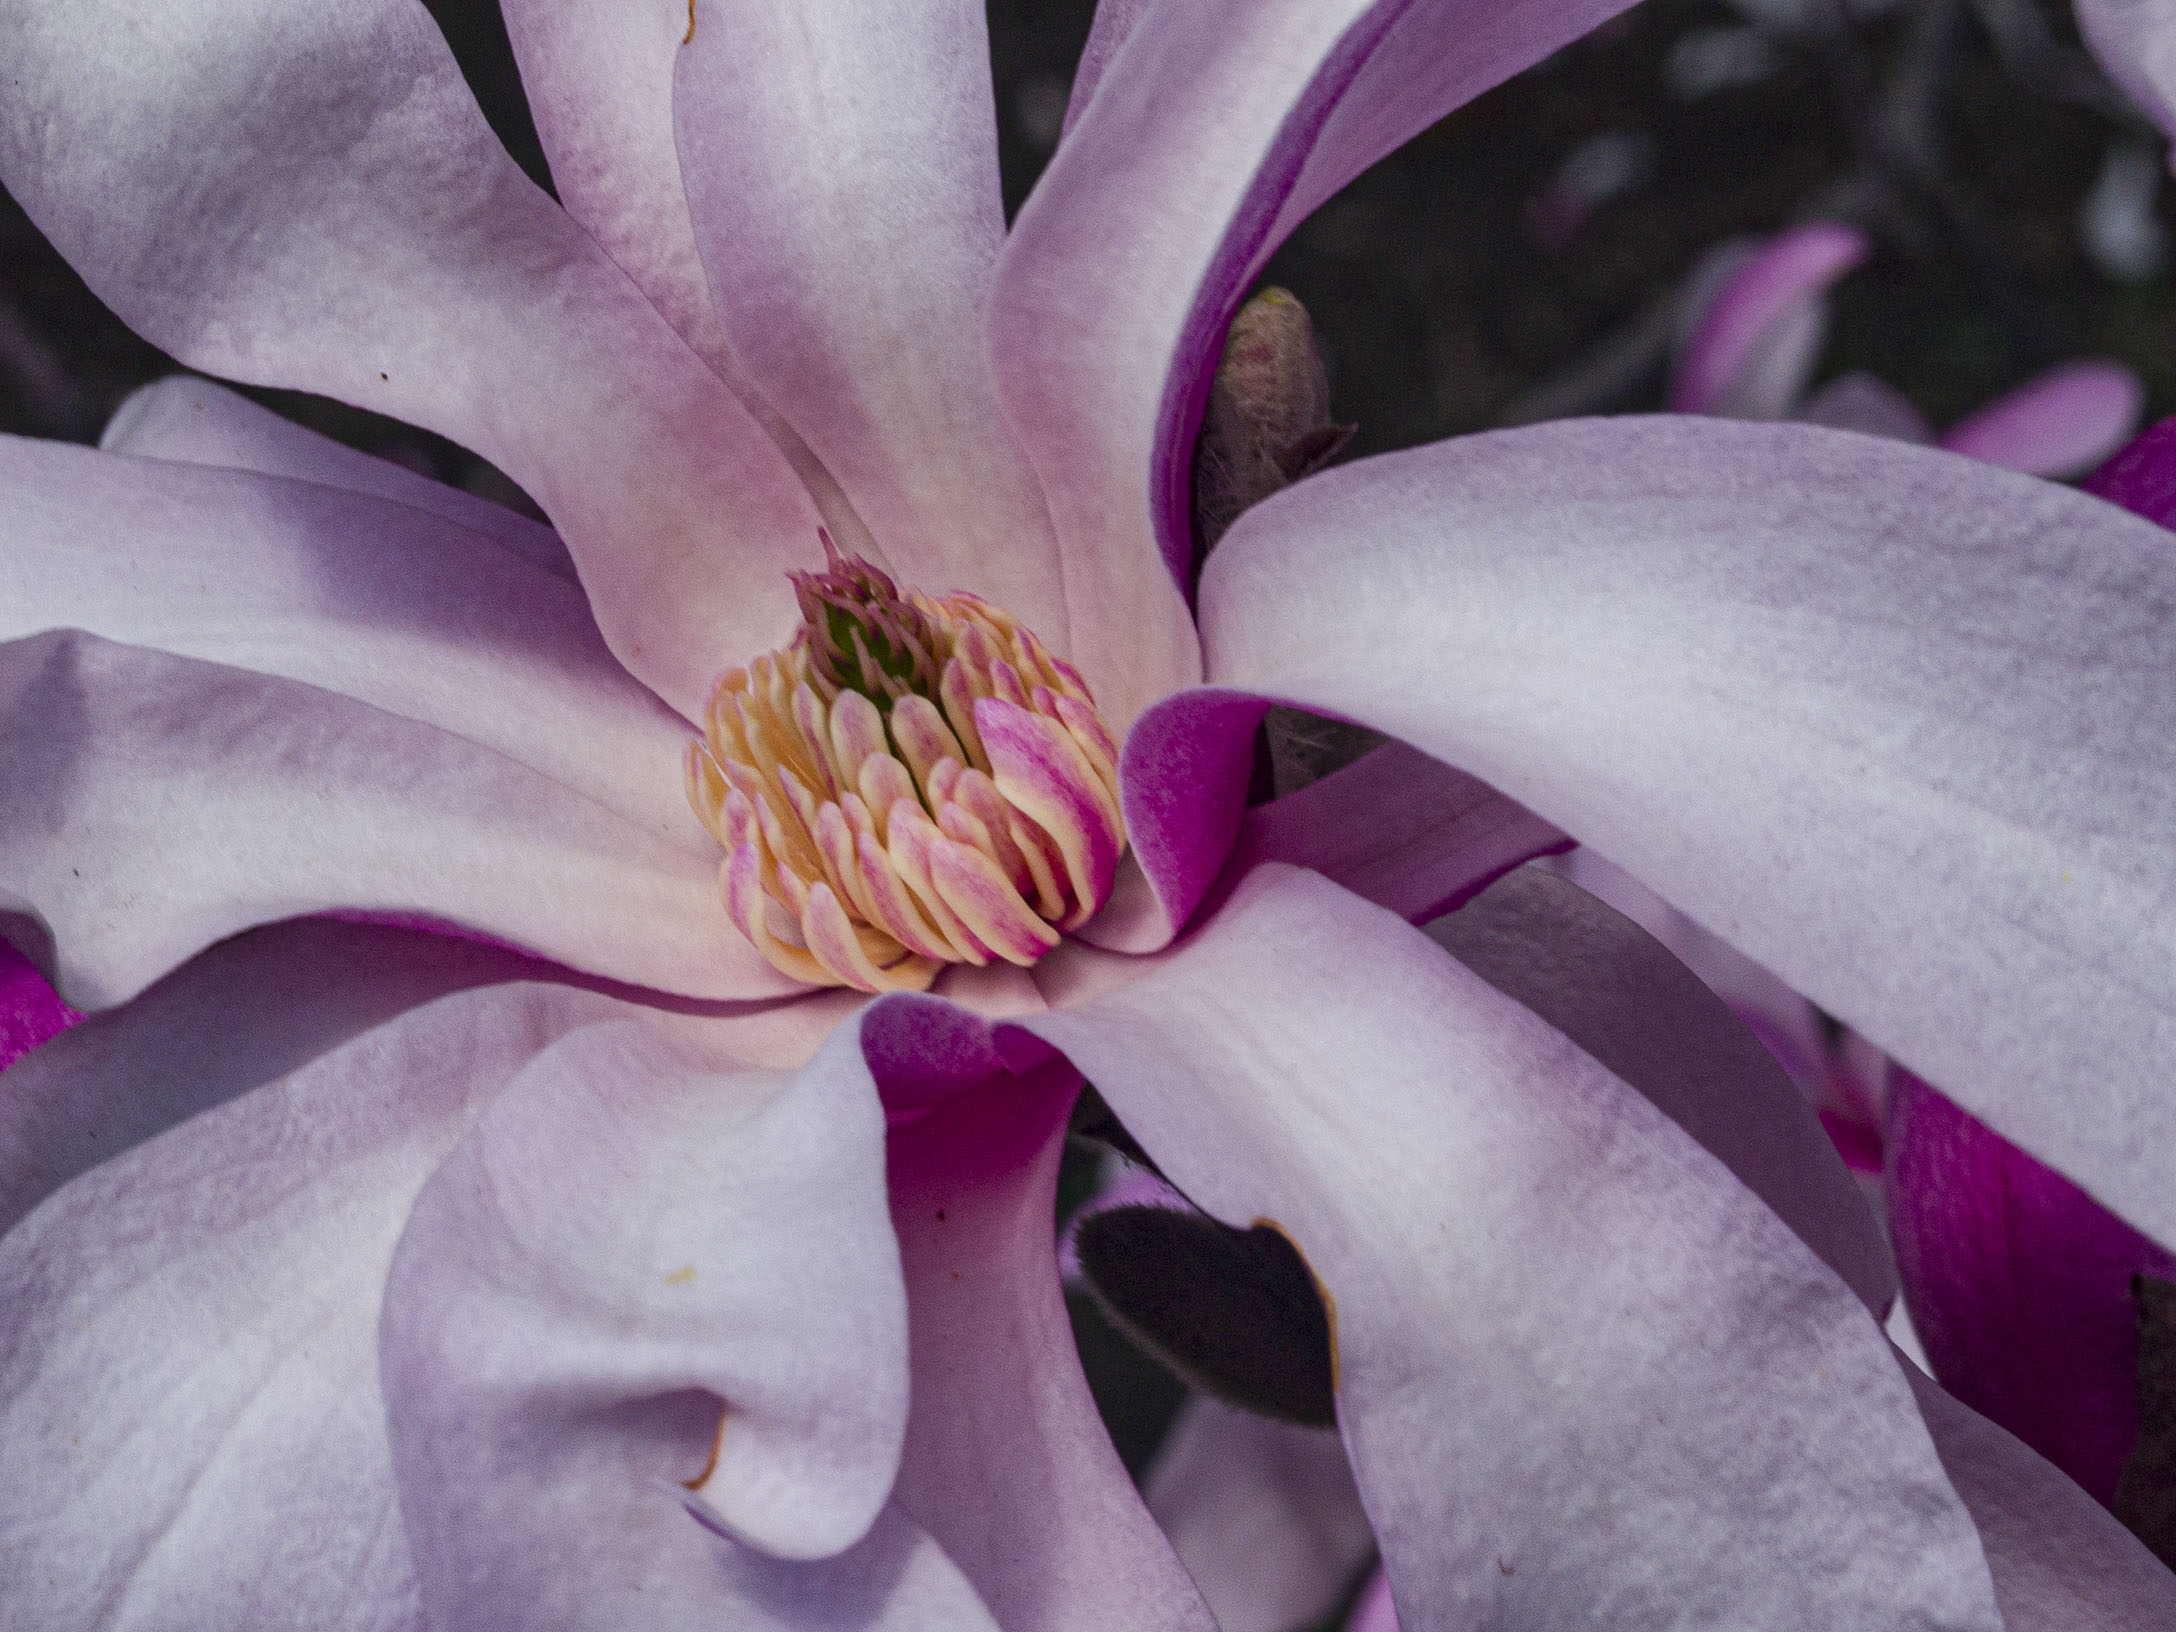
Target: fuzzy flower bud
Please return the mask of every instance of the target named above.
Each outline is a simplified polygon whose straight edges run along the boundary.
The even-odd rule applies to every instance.
[[[1007,613],[972,595],[904,592],[869,562],[840,555],[826,536],[827,570],[793,576],[804,622],[788,645],[720,678],[707,707],[704,739],[689,746],[686,770],[690,804],[726,851],[721,885],[728,916],[774,967],[799,980],[872,992],[926,988],[945,963],[1034,962],[1087,920],[1108,896],[1125,843],[1117,792],[1117,748],[1081,676]]]

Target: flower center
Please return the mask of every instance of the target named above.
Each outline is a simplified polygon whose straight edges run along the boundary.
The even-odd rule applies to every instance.
[[[870,562],[841,555],[825,532],[826,570],[792,575],[804,622],[787,646],[721,676],[706,708],[704,739],[690,745],[685,765],[690,805],[727,852],[720,875],[727,915],[773,966],[797,980],[875,992],[926,988],[944,963],[1034,962],[1090,917],[1108,896],[1125,843],[1117,790],[1117,748],[1080,674],[1010,615],[971,594],[904,593]]]

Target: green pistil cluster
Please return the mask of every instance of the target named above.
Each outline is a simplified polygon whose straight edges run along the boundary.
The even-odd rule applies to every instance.
[[[827,560],[825,571],[790,573],[807,634],[810,667],[819,678],[837,690],[857,691],[888,712],[893,703],[910,692],[937,701],[941,670],[938,635],[926,615],[903,596],[888,575],[861,557],[841,556],[827,530],[820,533]]]

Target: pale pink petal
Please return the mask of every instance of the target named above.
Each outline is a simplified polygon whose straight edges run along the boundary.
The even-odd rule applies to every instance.
[[[1822,1082],[1828,1049],[1815,1008],[1768,971],[1691,920],[1592,849],[1580,847],[1549,863],[1553,870],[1638,924],[1721,996],[1801,1088],[1809,1091]]]
[[[335,909],[421,917],[484,933],[593,974],[694,996],[744,999],[800,989],[768,967],[730,925],[717,899],[716,862],[681,849],[529,768],[451,733],[303,684],[62,631],[0,647],[0,856],[0,910],[32,912],[52,934],[53,983],[79,1007],[118,1003],[209,943],[255,924]]]
[[[1287,1632],[1316,1623],[1343,1600],[1360,1568],[1374,1550],[1374,1540],[1341,1443],[1334,1433],[1260,1417],[1201,1394],[1185,1403],[1142,1480],[1146,1500],[1224,1632]]]
[[[91,1017],[11,1069],[0,1097],[0,1234],[67,1181],[236,1096],[281,1079],[408,1010],[467,987],[529,979],[563,979],[565,971],[477,941],[381,926],[306,919],[261,928],[218,943],[122,1006]]]
[[[2176,1029],[2176,843],[2167,816],[2176,805],[2175,560],[2165,531],[2087,496],[1945,453],[1807,427],[1664,418],[1552,423],[1390,456],[1302,482],[1244,516],[1211,559],[1201,594],[1211,679],[1361,720],[1459,766],[1574,834],[2156,1238],[2176,1243],[2176,1191],[2165,1182],[2176,1114],[2163,1079]]]
[[[1935,434],[1925,417],[1911,400],[1879,378],[1862,371],[1853,371],[1828,382],[1800,405],[1794,417],[1810,423],[1918,444],[1932,442]]]
[[[270,0],[97,0],[62,12],[24,3],[0,10],[0,43],[12,75],[0,133],[0,175],[45,233],[123,319],[186,363],[219,375],[319,392],[437,429],[492,459],[547,509],[571,548],[613,651],[677,707],[694,711],[718,669],[775,643],[791,622],[791,599],[778,567],[813,549],[815,509],[757,423],[587,234],[522,176],[489,132],[428,12],[415,0],[298,9]]]
[[[1073,652],[1120,732],[1149,701],[1199,672],[1181,595],[1191,575],[1189,482],[1192,443],[1228,321],[1270,253],[1309,211],[1370,163],[1456,106],[1624,8],[1624,0],[1252,0],[1151,7],[1131,29],[1013,227],[993,290],[990,329],[1001,393],[1040,476],[1065,557]]]
[[[2112,1504],[2121,1472],[2138,1438],[2138,1310],[2129,1290],[2136,1273],[2176,1280],[2176,1256],[2123,1224],[2072,1184],[2006,1141],[1909,1073],[1897,1072],[1891,1082],[1886,1171],[1891,1228],[1911,1319],[1935,1375],[1950,1393],[2024,1441],[2102,1504]]]
[[[1952,426],[1940,439],[1944,448],[2031,474],[2053,478],[2075,477],[2093,469],[2118,449],[2136,429],[2146,396],[2143,383],[2131,368],[2109,361],[2087,360],[2052,368]]]
[[[1214,1632],[1215,1624],[1135,1489],[1104,1430],[1082,1372],[1057,1277],[1052,1232],[1054,1192],[1067,1115],[1080,1077],[1061,1062],[1030,1061],[1018,1075],[1004,1067],[985,1022],[934,998],[890,998],[875,1006],[863,1023],[863,1045],[894,1120],[889,1167],[893,1216],[908,1285],[914,1402],[896,1500],[958,1563],[1007,1632]]]
[[[636,283],[694,351],[716,362],[726,345],[709,298],[691,226],[673,131],[672,94],[674,64],[693,14],[684,0],[503,0],[501,11],[558,200]]]
[[[59,627],[310,684],[458,735],[515,760],[624,817],[655,839],[708,858],[716,848],[688,808],[680,765],[690,728],[612,659],[576,586],[525,561],[485,535],[403,503],[290,479],[101,453],[59,443],[0,438],[0,573],[12,590],[0,607],[0,642]]]
[[[1946,1472],[1972,1514],[1986,1554],[2006,1632],[2155,1632],[2176,1624],[2176,1577],[2118,1522],[2048,1462],[1906,1364],[1904,1369]]]
[[[1563,833],[1481,782],[1400,742],[1391,742],[1296,792],[1247,812],[1233,847],[1231,866],[1238,870],[1263,861],[1280,861],[1315,870],[1352,892],[1419,923],[1453,909],[1514,866],[1571,843]]]
[[[368,455],[283,418],[237,392],[198,376],[173,375],[139,388],[121,403],[102,433],[98,446],[104,451],[292,478],[383,498],[423,510],[490,537],[523,558],[570,579],[577,576],[571,558],[552,529],[500,505],[422,475],[388,459]]]
[[[2166,133],[2176,133],[2176,17],[2161,0],[2077,0],[2075,10],[2078,26],[2105,71],[2127,92],[2135,104]]]
[[[1387,1575],[1378,1568],[1363,1592],[1344,1628],[1344,1632],[1402,1632],[1391,1594]]]
[[[1124,41],[1154,0],[1098,0],[1071,86],[1061,137],[1071,132]]]
[[[447,997],[325,1051],[322,1006],[291,1028],[285,986],[203,1010],[176,990],[147,998],[146,1032],[179,1032],[178,1072],[221,1051],[191,1030],[215,1018],[236,1054],[273,1070],[272,1080],[80,1175],[0,1238],[0,1556],[7,1557],[6,1619],[27,1628],[329,1628],[412,1632],[420,1617],[394,1490],[375,1355],[379,1297],[409,1201],[460,1136],[476,1108],[562,1030],[619,1007],[596,995],[547,986],[501,987]],[[116,1052],[86,1027],[62,1043],[93,1104],[114,1109],[109,1071],[154,1081],[147,1037]],[[314,978],[374,987],[374,959],[338,966],[311,959]],[[332,1002],[359,1019],[373,1004],[358,992]],[[410,970],[399,971],[399,996],[415,996]],[[198,1092],[176,1082],[171,1100]]]
[[[82,1016],[63,1002],[27,958],[10,943],[0,939],[0,1071],[5,1071],[23,1056],[75,1024]],[[0,1116],[12,1114],[12,1103],[0,1097]],[[15,1093],[17,1084],[11,1079],[7,1093]]]
[[[695,234],[733,353],[763,395],[837,478],[883,558],[906,581],[933,592],[970,588],[1008,609],[1062,652],[1069,651],[1064,588],[1043,502],[995,398],[981,332],[982,307],[1004,229],[998,183],[993,92],[982,0],[869,0],[814,12],[749,0],[703,0],[677,70],[674,109]]]
[[[885,1201],[883,1115],[850,1023],[798,1071],[747,1069],[730,1057],[733,1031],[684,1033],[624,1021],[580,1031],[543,1054],[497,1098],[418,1197],[394,1256],[378,1334],[393,1465],[424,1607],[432,1624],[459,1628],[788,1626],[830,1608],[820,1626],[988,1625],[970,1588],[932,1547],[895,1516],[879,1526],[899,1460],[907,1410],[907,1309]]]
[[[1226,1222],[1275,1221],[1305,1254],[1333,1309],[1339,1424],[1400,1597],[1416,1625],[1516,1628],[1680,1623],[1691,1582],[1713,1625],[1999,1627],[1987,1568],[1878,1326],[1835,1275],[1711,1155],[1607,1069],[1391,915],[1301,871],[1263,866],[1191,942],[1082,1008],[1014,1021],[1088,1073],[1181,1189]]]
[[[1862,231],[1839,222],[1815,222],[1786,231],[1767,242],[1717,291],[1690,338],[1677,365],[1670,398],[1672,411],[1765,419],[1782,418],[1796,404],[1818,355],[1824,292],[1866,258],[1872,247]]]

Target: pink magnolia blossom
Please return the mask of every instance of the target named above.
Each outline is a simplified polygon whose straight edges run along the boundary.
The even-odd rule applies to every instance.
[[[1544,426],[1377,458],[1305,481],[1244,516],[1189,586],[1188,451],[1226,322],[1271,250],[1312,207],[1409,134],[1620,9],[1616,0],[1321,0],[1105,7],[1059,154],[1008,234],[999,209],[981,4],[509,0],[504,8],[563,203],[512,168],[415,0],[4,0],[0,174],[102,298],[189,365],[391,411],[475,446],[541,500],[549,531],[330,446],[200,382],[152,387],[93,450],[6,443],[0,662],[0,892],[10,928],[87,1020],[13,1065],[0,1095],[0,1621],[29,1626],[1205,1628],[1210,1614],[1103,1437],[1069,1343],[1048,1220],[1065,1110],[1087,1075],[1195,1207],[1288,1232],[1334,1306],[1339,1432],[1408,1625],[2053,1626],[2082,1607],[2166,1622],[2176,1581],[2052,1467],[1895,1363],[1874,1319],[1891,1293],[1871,1218],[1808,1111],[1746,1032],[1677,962],[1583,895],[1513,863],[1572,834],[1606,853],[2161,1240],[2176,1238],[2168,1052],[2175,569],[2160,529],[2091,498],[1942,453],[1802,428],[1651,419]],[[986,596],[1078,667],[1119,735],[1130,871],[1102,915],[1031,968],[953,969],[929,996],[809,991],[764,962],[719,906],[717,848],[682,800],[679,761],[712,681],[785,641],[820,524],[909,587]],[[1401,742],[1251,815],[1244,772],[1267,698],[1363,721]]]
[[[1865,260],[1871,248],[1863,231],[1843,223],[1816,221],[1787,230],[1763,242],[1732,245],[1714,253],[1689,281],[1682,320],[1685,332],[1672,379],[1671,406],[1677,411],[1759,419],[1793,418],[1916,443],[1930,443],[2042,477],[2078,477],[2108,457],[2135,430],[2145,395],[2134,371],[2106,359],[2081,359],[2050,368],[1951,426],[1939,436],[1908,398],[1872,374],[1853,371],[1809,392],[1827,333],[1827,290]]]

